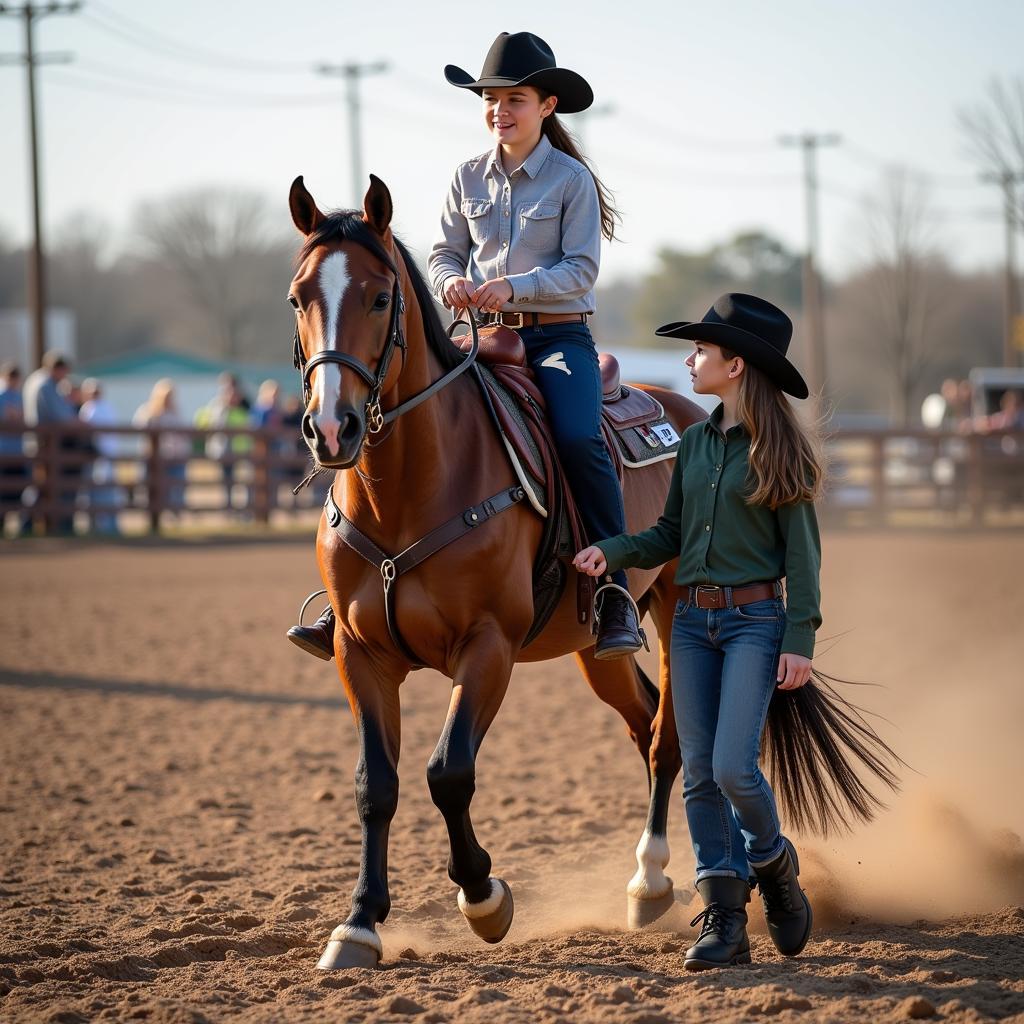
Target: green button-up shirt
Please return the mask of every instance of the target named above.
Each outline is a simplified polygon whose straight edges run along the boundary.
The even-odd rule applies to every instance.
[[[787,606],[782,651],[812,657],[816,630],[821,623],[819,582],[820,540],[814,504],[802,501],[775,509],[747,504],[744,495],[749,494],[748,459],[750,436],[741,424],[721,433],[722,405],[708,419],[691,426],[683,434],[664,511],[655,526],[638,534],[623,534],[596,543],[606,557],[609,572],[628,567],[651,569],[677,556],[680,564],[674,580],[679,584],[706,584],[734,586],[786,577]]]

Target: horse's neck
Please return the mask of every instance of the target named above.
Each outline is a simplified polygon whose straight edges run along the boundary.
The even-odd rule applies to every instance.
[[[450,468],[453,437],[464,436],[459,427],[467,412],[466,387],[472,387],[469,376],[464,375],[406,414],[398,417],[377,435],[368,435],[358,463],[355,468],[338,473],[334,486],[335,498],[345,515],[354,522],[374,522],[383,534],[397,536],[412,524],[417,524],[434,504],[446,505],[445,466]],[[397,384],[381,400],[385,412],[427,388],[445,373],[427,344],[422,314],[415,300],[410,301],[406,324],[407,347]],[[413,295],[410,282],[403,282],[406,295]],[[402,352],[395,359],[402,360]]]

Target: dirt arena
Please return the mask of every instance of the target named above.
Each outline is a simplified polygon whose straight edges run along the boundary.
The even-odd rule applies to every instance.
[[[802,957],[786,961],[774,952],[755,909],[752,965],[708,974],[684,975],[692,861],[677,784],[670,836],[679,904],[656,932],[625,931],[625,889],[646,810],[645,771],[616,714],[592,697],[570,660],[520,669],[480,756],[475,816],[478,835],[515,893],[517,916],[506,942],[494,948],[476,941],[457,912],[442,821],[429,799],[423,772],[448,706],[448,682],[430,672],[415,673],[405,685],[401,801],[391,839],[392,914],[382,930],[386,959],[379,970],[323,973],[314,968],[329,931],[346,916],[360,845],[352,801],[355,732],[333,668],[299,653],[281,638],[301,598],[317,583],[312,542],[75,544],[45,541],[0,545],[0,850],[0,1019],[9,1022],[147,1021],[156,1024],[214,1021],[661,1022],[781,1020],[871,1022],[927,1017],[949,1021],[1024,1020],[1024,808],[1021,732],[1024,727],[1024,536],[834,533],[825,536],[825,619],[817,664],[831,674],[883,684],[856,697],[889,720],[878,728],[916,770],[876,824],[836,840],[802,839],[803,882],[816,909],[817,933]]]

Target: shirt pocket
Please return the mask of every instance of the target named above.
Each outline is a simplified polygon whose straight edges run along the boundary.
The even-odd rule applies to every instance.
[[[472,241],[476,245],[481,245],[487,241],[490,233],[491,213],[493,206],[493,201],[489,199],[471,198],[462,198],[460,209],[467,221]]]
[[[519,209],[520,239],[525,246],[536,251],[545,252],[561,252],[561,205],[556,202],[533,202],[523,204]]]

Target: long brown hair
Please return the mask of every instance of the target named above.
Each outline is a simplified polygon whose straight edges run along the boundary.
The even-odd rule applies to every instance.
[[[621,223],[621,216],[613,201],[613,194],[603,183],[597,175],[583,152],[578,140],[558,118],[557,113],[553,112],[542,120],[542,134],[546,136],[553,147],[565,153],[585,166],[593,178],[597,190],[600,209],[601,230],[603,237],[609,241],[614,240],[616,224]],[[553,94],[536,88],[542,103]]]
[[[765,505],[773,510],[782,505],[804,501],[816,501],[820,496],[824,485],[825,465],[820,423],[805,425],[800,420],[784,392],[755,366],[746,360],[738,396],[737,417],[752,438],[748,457],[753,489],[746,501],[752,505]],[[734,354],[723,348],[722,355],[727,359],[735,358]]]

